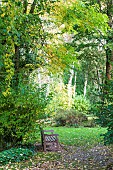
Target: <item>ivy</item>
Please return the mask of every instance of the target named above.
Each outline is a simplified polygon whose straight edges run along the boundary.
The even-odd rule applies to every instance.
[[[22,148],[11,148],[13,149],[6,150],[1,152],[0,155],[0,165],[4,165],[10,163],[23,161],[21,160],[27,160],[31,155],[32,157],[33,153],[31,150]]]

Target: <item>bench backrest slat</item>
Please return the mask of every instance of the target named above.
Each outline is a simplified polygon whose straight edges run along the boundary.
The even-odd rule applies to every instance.
[[[54,146],[53,151],[54,150],[58,149],[58,134],[54,134],[54,130],[45,130],[41,129],[41,134],[42,146],[45,152],[48,146],[49,143],[49,147],[51,143],[52,148]],[[57,146],[57,148],[54,147]],[[54,145],[52,144],[54,143]]]

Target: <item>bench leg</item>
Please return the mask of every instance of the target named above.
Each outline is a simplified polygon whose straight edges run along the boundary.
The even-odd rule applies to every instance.
[[[44,152],[46,152],[46,143],[44,143]]]

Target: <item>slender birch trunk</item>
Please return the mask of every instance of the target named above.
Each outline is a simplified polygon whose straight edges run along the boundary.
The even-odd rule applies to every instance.
[[[84,86],[84,96],[86,96],[87,88],[88,77],[89,76],[85,75],[85,79]]]
[[[70,77],[68,83],[68,87],[67,85],[68,91],[69,103],[69,107],[71,105],[72,93],[72,79],[74,75],[74,71],[73,66],[71,70],[70,68]]]
[[[75,97],[76,93],[76,85],[77,73],[75,71],[74,76],[74,80],[73,93],[73,99]]]

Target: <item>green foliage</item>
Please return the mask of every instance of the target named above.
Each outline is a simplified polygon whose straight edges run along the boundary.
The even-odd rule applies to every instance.
[[[87,117],[82,113],[78,112],[74,110],[59,110],[55,117],[56,125],[57,126],[66,126],[64,125],[68,126],[72,126],[76,127],[80,126],[83,122],[87,120]]]
[[[65,27],[63,31],[68,31],[76,33],[74,34],[84,33],[82,34],[88,33],[95,32],[93,33],[98,33],[98,31],[100,31],[104,34],[106,34],[108,26],[107,21],[108,23],[108,19],[107,15],[103,14],[99,12],[97,4],[92,6],[90,4],[89,6],[85,3],[81,1],[75,1],[77,2],[69,1],[71,2],[66,1],[64,4],[64,1],[59,2],[55,7],[56,13],[56,18],[58,18],[59,24],[65,24]]]
[[[52,92],[52,96],[53,96],[51,101],[50,102],[47,106],[47,107],[45,111],[49,116],[54,115],[60,110],[58,109],[62,109],[67,110],[71,108],[72,106],[73,100],[71,97],[70,102],[71,103],[69,107],[69,98],[66,87],[65,86],[63,83],[57,83],[59,82],[55,83],[54,81],[55,84],[51,92]]]
[[[5,97],[2,95],[0,95],[0,135],[2,148],[8,148],[20,142],[26,142],[31,134],[33,139],[33,134],[35,130],[37,124],[36,121],[39,117],[39,113],[43,115],[44,113],[44,109],[46,106],[49,100],[49,95],[48,98],[46,97],[45,88],[39,88],[38,86],[26,85],[22,84],[24,85],[17,91],[18,90],[12,92],[10,96]]]
[[[66,124],[66,118],[67,120],[65,110],[59,110],[59,111],[56,115],[54,119],[56,123],[56,126],[65,126]]]
[[[93,118],[89,119],[81,124],[81,126],[86,127],[98,127],[94,118],[92,117]]]
[[[104,88],[104,92],[101,97],[101,101],[98,105],[98,112],[96,112],[97,118],[98,116],[97,122],[103,127],[107,127],[108,131],[107,132],[104,136],[105,145],[106,144],[113,144],[113,81],[112,80],[107,82],[107,83],[108,84],[103,87]]]
[[[20,142],[27,141],[30,135],[34,133],[36,124],[36,120],[42,116],[45,117],[44,109],[49,99],[46,97],[46,93],[44,88],[39,88],[30,83],[29,79],[31,71],[41,66],[45,65],[45,56],[46,54],[42,56],[44,48],[44,42],[46,38],[47,34],[42,25],[47,24],[41,17],[46,12],[47,15],[50,11],[51,2],[48,0],[48,5],[46,0],[34,1],[27,3],[27,1],[23,1],[18,0],[14,1],[10,1],[4,2],[0,5],[0,28],[1,32],[0,45],[0,70],[1,74],[0,79],[0,87],[1,91],[0,98],[0,138],[1,142],[0,144],[2,149],[17,145]]]
[[[2,79],[1,83],[4,88],[2,90],[3,95],[6,96],[10,94],[10,88],[12,85],[14,89],[18,87],[19,80],[18,80],[21,73],[25,76],[29,76],[30,72],[36,68],[41,66],[45,66],[47,57],[45,49],[46,48],[44,42],[48,35],[49,36],[46,30],[44,30],[42,25],[47,25],[45,19],[41,19],[45,12],[46,14],[50,12],[51,2],[46,0],[32,1],[31,3],[27,3],[27,1],[21,2],[23,1],[17,0],[15,1],[8,1],[0,5],[0,28],[1,32],[0,45],[0,70],[2,74],[1,75],[0,79]],[[53,7],[53,2],[52,5]]]
[[[73,109],[75,109],[75,110],[84,114],[87,114],[89,109],[90,109],[90,104],[89,100],[88,100],[82,95],[77,95],[79,96],[75,96],[74,100]]]
[[[26,160],[33,155],[33,152],[31,150],[22,148],[11,148],[11,149],[0,152],[0,165],[2,165],[15,162],[19,162],[25,160]]]

